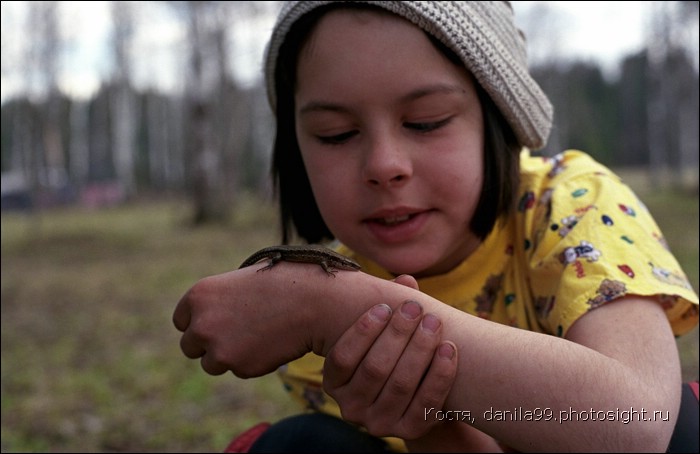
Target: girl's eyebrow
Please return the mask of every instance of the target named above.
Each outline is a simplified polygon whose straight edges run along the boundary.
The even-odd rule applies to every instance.
[[[435,94],[465,93],[465,89],[459,85],[449,84],[434,84],[416,89],[400,97],[398,101],[402,104],[427,96]],[[342,105],[330,102],[318,101],[310,101],[301,107],[299,111],[301,115],[311,112],[326,111],[342,113],[348,113],[352,110]]]
[[[341,105],[328,102],[318,101],[311,101],[306,104],[300,108],[299,112],[301,115],[312,112],[327,111],[343,113],[349,113],[351,110]]]
[[[435,94],[465,93],[465,89],[459,85],[453,84],[437,84],[419,88],[408,93],[400,98],[400,102],[403,103],[409,102],[423,97]]]

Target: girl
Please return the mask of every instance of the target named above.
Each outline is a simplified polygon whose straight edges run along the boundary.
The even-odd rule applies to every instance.
[[[674,336],[690,330],[698,321],[698,300],[648,212],[618,177],[581,152],[569,151],[550,159],[531,157],[529,150],[543,147],[551,124],[551,105],[527,71],[524,41],[507,2],[292,2],[282,9],[268,46],[266,70],[269,98],[278,118],[273,170],[279,192],[284,243],[295,233],[310,244],[338,240],[337,250],[361,263],[363,272],[339,271],[332,279],[312,265],[282,262],[264,273],[250,267],[201,280],[188,291],[175,310],[174,323],[183,332],[181,347],[187,357],[200,358],[204,370],[215,375],[230,370],[242,378],[263,375],[280,367],[287,387],[311,408],[363,426],[373,436],[401,436],[409,449],[447,451],[515,449],[546,451],[666,450],[679,409],[680,366]],[[306,418],[269,430],[259,449],[385,449],[376,439],[335,419],[319,421]]]

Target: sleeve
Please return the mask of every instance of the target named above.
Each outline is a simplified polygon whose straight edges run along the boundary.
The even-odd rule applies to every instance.
[[[698,324],[698,297],[668,246],[659,228],[649,212],[635,194],[610,171],[584,155],[575,154],[556,158],[556,175],[552,172],[539,200],[539,216],[533,215],[531,231],[533,240],[529,258],[530,283],[535,301],[547,301],[537,308],[538,321],[547,332],[563,336],[578,318],[588,311],[626,295],[656,296],[664,308],[675,335],[683,334]]]

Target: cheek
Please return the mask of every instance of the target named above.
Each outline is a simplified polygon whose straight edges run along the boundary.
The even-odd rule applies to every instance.
[[[329,161],[328,159],[312,159],[307,156],[304,160],[305,165],[314,196],[319,209],[324,220],[329,227],[335,224],[337,219],[349,208],[354,196],[352,190],[353,186],[351,172],[346,170],[348,166]]]
[[[480,143],[475,143],[467,148],[455,146],[450,152],[438,153],[424,161],[424,167],[430,174],[429,178],[437,184],[443,193],[451,199],[458,198],[464,198],[471,200],[479,195],[483,180],[483,153]]]
[[[326,156],[322,153],[306,153],[302,152],[302,157],[307,173],[308,177],[317,200],[325,195],[333,192],[342,182],[337,180],[343,176],[338,170],[341,166],[330,157]]]
[[[336,184],[336,180],[329,179],[312,186],[315,198],[320,214],[326,225],[337,239],[345,240],[348,226],[354,225],[354,211],[352,205],[355,201],[351,191],[341,185]]]
[[[460,223],[470,220],[463,217],[470,218],[474,212],[481,193],[483,177],[480,172],[471,163],[465,168],[463,163],[458,163],[443,174],[441,179],[435,179],[437,186],[435,189],[435,198],[443,202],[443,208],[448,212],[458,217]],[[461,164],[462,168],[457,166]]]

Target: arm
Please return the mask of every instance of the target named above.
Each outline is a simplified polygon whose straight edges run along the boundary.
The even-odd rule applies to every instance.
[[[673,428],[678,406],[679,367],[675,342],[660,307],[650,300],[629,298],[598,308],[580,319],[570,331],[568,340],[503,326],[465,314],[411,288],[375,278],[360,272],[338,272],[335,279],[328,278],[318,266],[281,263],[268,273],[257,273],[249,268],[202,280],[183,297],[174,314],[175,325],[184,332],[181,343],[183,350],[188,357],[202,357],[202,367],[209,373],[222,373],[229,369],[243,377],[263,375],[311,350],[325,356],[341,334],[372,306],[385,302],[395,310],[407,299],[421,303],[425,313],[434,313],[443,323],[443,337],[454,342],[460,355],[456,381],[447,398],[445,408],[458,411],[469,410],[474,417],[474,427],[519,450],[664,450]],[[550,409],[555,417],[569,409],[603,411],[633,409],[670,412],[669,422],[604,422],[580,421],[561,424],[557,421],[486,421],[482,416],[488,409],[507,410],[518,407],[523,410]],[[261,351],[270,352],[264,357],[259,356]]]
[[[675,341],[661,306],[651,299],[627,298],[601,307],[585,315],[571,329],[567,340],[498,325],[462,313],[425,297],[418,300],[445,322],[444,337],[455,342],[460,353],[456,383],[448,397],[445,408],[458,411],[469,410],[474,420],[473,426],[502,442],[519,450],[603,450],[664,451],[672,433],[678,408],[679,397],[680,369]],[[551,415],[568,417],[569,421],[487,421],[482,417],[487,410],[516,410],[551,409]],[[598,419],[602,412],[627,411],[634,418],[653,418],[653,411],[662,411],[657,422],[634,420],[628,424],[618,421],[592,421],[591,409]]]

